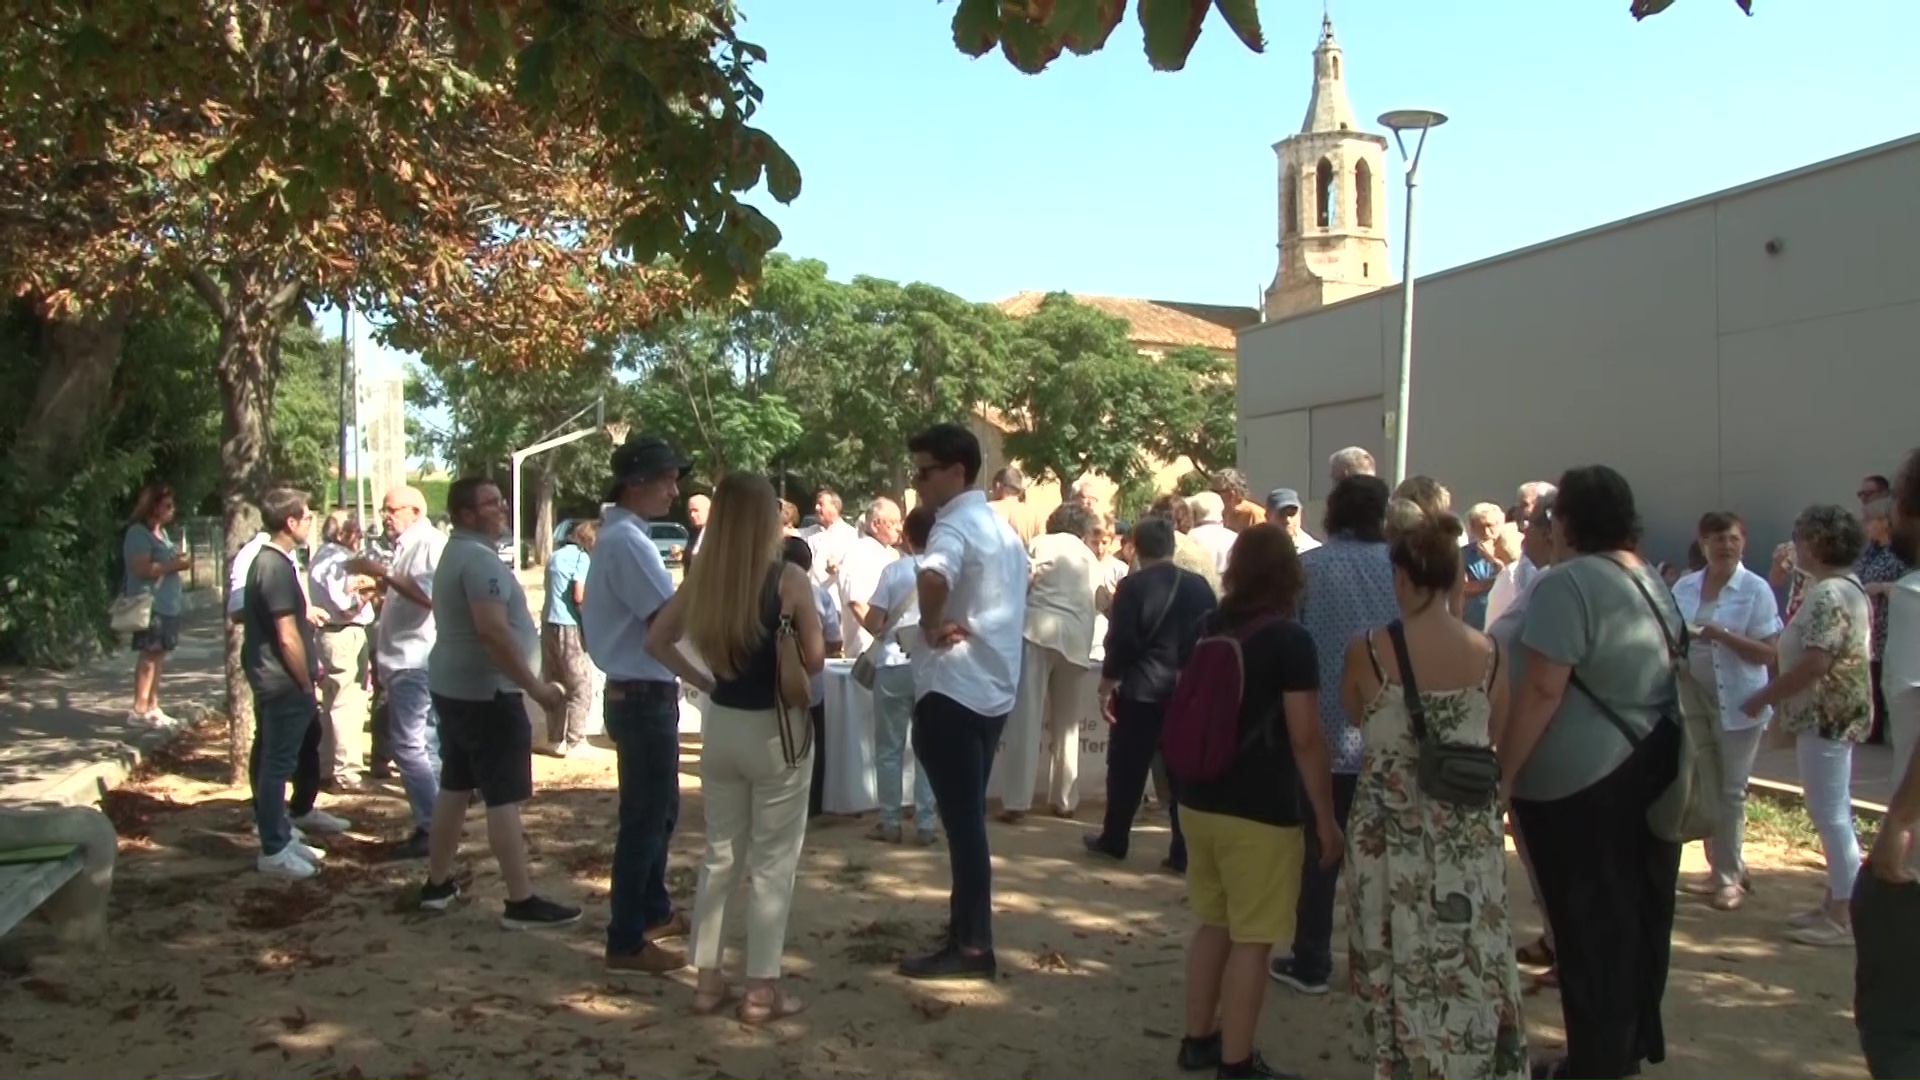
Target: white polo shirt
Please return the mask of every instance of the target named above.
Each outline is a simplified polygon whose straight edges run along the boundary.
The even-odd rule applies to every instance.
[[[1021,666],[1028,574],[1027,551],[1014,530],[989,508],[984,492],[971,489],[940,507],[919,569],[939,574],[950,588],[943,617],[964,627],[967,635],[949,647],[917,649],[914,658],[916,697],[939,693],[983,717],[1003,717],[1012,710]]]

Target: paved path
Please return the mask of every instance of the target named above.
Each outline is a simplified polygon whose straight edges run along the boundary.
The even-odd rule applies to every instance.
[[[133,657],[124,647],[72,671],[9,670],[9,689],[0,692],[0,805],[95,803],[103,792],[121,783],[144,754],[172,737],[170,730],[127,721]],[[161,707],[182,721],[193,719],[199,709],[219,704],[224,694],[222,663],[224,650],[219,612],[209,607],[185,616],[180,646],[169,659],[160,690]]]

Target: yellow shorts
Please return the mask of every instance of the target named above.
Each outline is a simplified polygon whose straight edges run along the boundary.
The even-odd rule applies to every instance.
[[[1190,809],[1180,807],[1180,821],[1188,849],[1187,882],[1190,906],[1203,924],[1225,927],[1232,942],[1247,944],[1282,944],[1293,939],[1305,848],[1303,828],[1274,826],[1240,818]]]

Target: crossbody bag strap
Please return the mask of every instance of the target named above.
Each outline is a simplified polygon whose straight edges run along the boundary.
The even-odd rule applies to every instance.
[[[1179,589],[1180,582],[1177,569],[1174,578],[1170,586],[1167,598],[1162,606],[1158,615],[1150,625],[1142,641],[1143,645],[1150,643],[1160,629],[1175,603]]]
[[[1625,575],[1635,586],[1660,630],[1666,646],[1671,670],[1676,670],[1684,662],[1688,639],[1683,619],[1681,635],[1677,640],[1669,626],[1662,610],[1638,575],[1627,565],[1607,555],[1601,557]],[[1639,750],[1644,737],[1636,733],[1620,713],[1598,695],[1580,679],[1575,669],[1569,673],[1569,684],[1582,693],[1598,707],[1606,719],[1619,731],[1634,750]]]
[[[1388,624],[1386,629],[1395,651],[1402,690],[1412,729],[1417,740],[1425,741],[1427,737],[1424,712],[1408,652],[1403,623],[1397,619]]]

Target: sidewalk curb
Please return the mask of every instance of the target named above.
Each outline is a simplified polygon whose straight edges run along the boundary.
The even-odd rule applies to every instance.
[[[121,741],[103,757],[72,769],[62,775],[46,780],[38,791],[0,800],[0,807],[24,809],[66,806],[99,806],[107,792],[123,784],[148,756],[175,741],[211,710],[193,705],[190,716],[175,718],[174,723],[154,725],[140,732],[137,737]]]

